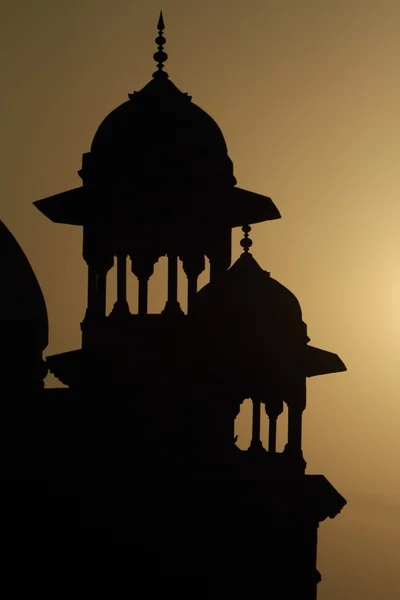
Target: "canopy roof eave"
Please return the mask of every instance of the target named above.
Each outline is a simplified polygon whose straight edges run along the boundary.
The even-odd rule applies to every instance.
[[[227,190],[208,190],[191,192],[192,199],[186,211],[185,205],[181,210],[174,210],[168,211],[164,204],[162,215],[154,206],[154,211],[149,211],[148,207],[152,205],[151,198],[152,192],[148,190],[138,190],[137,194],[140,199],[140,203],[131,199],[124,201],[120,191],[116,194],[105,196],[104,192],[92,185],[85,185],[33,202],[34,206],[48,218],[55,223],[83,226],[88,223],[101,222],[109,222],[111,217],[116,222],[120,216],[123,220],[130,218],[133,222],[138,221],[151,223],[170,222],[186,223],[197,222],[210,222],[211,218],[232,228],[238,226],[249,225],[270,220],[279,219],[281,215],[273,202],[269,197],[240,188],[234,187]],[[167,189],[162,192],[166,198],[169,194],[173,199],[182,194],[182,190]],[[115,201],[116,195],[119,200]]]

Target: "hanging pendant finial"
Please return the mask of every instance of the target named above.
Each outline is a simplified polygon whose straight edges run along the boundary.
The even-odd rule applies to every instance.
[[[157,63],[158,70],[153,73],[153,78],[169,78],[168,74],[164,71],[164,63],[168,60],[168,55],[164,51],[164,44],[167,42],[163,35],[164,28],[165,28],[162,11],[161,10],[157,26],[158,31],[158,35],[155,41],[158,47],[158,51],[152,56]]]
[[[242,247],[245,253],[248,253],[250,248],[251,247],[253,243],[251,239],[249,237],[249,232],[251,231],[251,227],[249,225],[245,225],[241,228],[244,234],[244,236],[240,242],[240,244]]]

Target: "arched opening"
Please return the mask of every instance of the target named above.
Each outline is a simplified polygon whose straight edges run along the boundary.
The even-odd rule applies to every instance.
[[[260,430],[260,437],[262,444],[265,449],[268,449],[269,439],[269,420],[268,416],[265,411],[265,407],[263,403],[261,406]]]
[[[117,272],[116,259],[113,266],[107,273],[106,301],[106,315],[108,316],[111,312],[117,299]]]
[[[276,450],[278,452],[283,452],[284,449],[287,442],[288,418],[288,408],[286,404],[287,403],[283,403],[283,412],[279,416],[277,422],[277,427]]]
[[[137,301],[134,309],[133,307],[131,289],[136,279],[130,271],[128,258],[115,257],[113,267],[107,272],[106,289],[106,316],[108,316],[114,311],[123,309],[125,315],[126,305],[127,304],[130,312],[134,313],[137,306]]]
[[[188,299],[188,288],[187,284],[188,282],[187,277],[183,269],[183,264],[181,260],[178,260],[178,289],[177,298],[183,312],[187,315]]]
[[[234,435],[236,439],[237,435],[236,445],[242,450],[247,450],[251,442],[252,436],[252,426],[253,404],[251,399],[247,398],[241,403],[240,407],[240,411],[235,420],[234,429]]]
[[[199,290],[207,284],[209,283],[210,279],[210,262],[207,256],[205,256],[205,268],[203,272],[200,275],[198,279],[198,284],[197,289]]]
[[[168,278],[168,258],[164,256],[158,259],[154,266],[154,272],[148,283],[148,314],[160,314],[164,309],[167,300]]]
[[[138,310],[138,280],[136,276],[132,272],[130,266],[130,261],[128,257],[127,262],[127,274],[126,291],[127,299],[129,306],[131,314],[137,314]]]
[[[197,256],[187,257],[184,261],[179,261],[178,270],[178,294],[177,298],[183,313],[188,314],[195,303],[196,295],[198,291],[207,281],[207,275],[209,278],[209,272],[210,268],[208,259],[203,254],[198,254]]]
[[[253,402],[249,397],[242,402],[240,407],[240,411],[235,420],[234,430],[234,434],[237,438],[236,445],[242,450],[247,450],[252,442],[253,419]],[[278,416],[276,424],[277,428],[276,437],[276,452],[283,452],[287,441],[288,409],[285,403],[283,405],[283,412]],[[264,404],[261,404],[260,411],[260,437],[263,448],[268,449],[269,445],[269,418],[266,413]]]

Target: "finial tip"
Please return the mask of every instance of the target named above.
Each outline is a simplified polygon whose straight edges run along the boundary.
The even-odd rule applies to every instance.
[[[158,35],[155,41],[158,47],[158,51],[152,56],[157,63],[157,71],[153,74],[153,78],[168,78],[168,74],[164,70],[164,64],[169,56],[164,52],[164,45],[166,41],[163,35],[163,31],[165,27],[163,17],[162,11],[161,10],[157,26],[158,30]]]
[[[159,21],[158,19],[157,29],[160,30],[164,30],[165,28],[163,17],[162,9],[161,11],[160,9]]]

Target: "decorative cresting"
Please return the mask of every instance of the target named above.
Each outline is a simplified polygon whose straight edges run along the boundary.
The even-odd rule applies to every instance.
[[[166,41],[165,37],[163,36],[163,32],[165,28],[164,23],[162,11],[160,11],[159,21],[157,25],[158,31],[158,35],[155,41],[158,46],[158,51],[154,55],[154,59],[157,63],[158,70],[153,73],[153,78],[169,78],[168,74],[164,70],[164,63],[168,60],[168,55],[164,51],[164,45]]]

